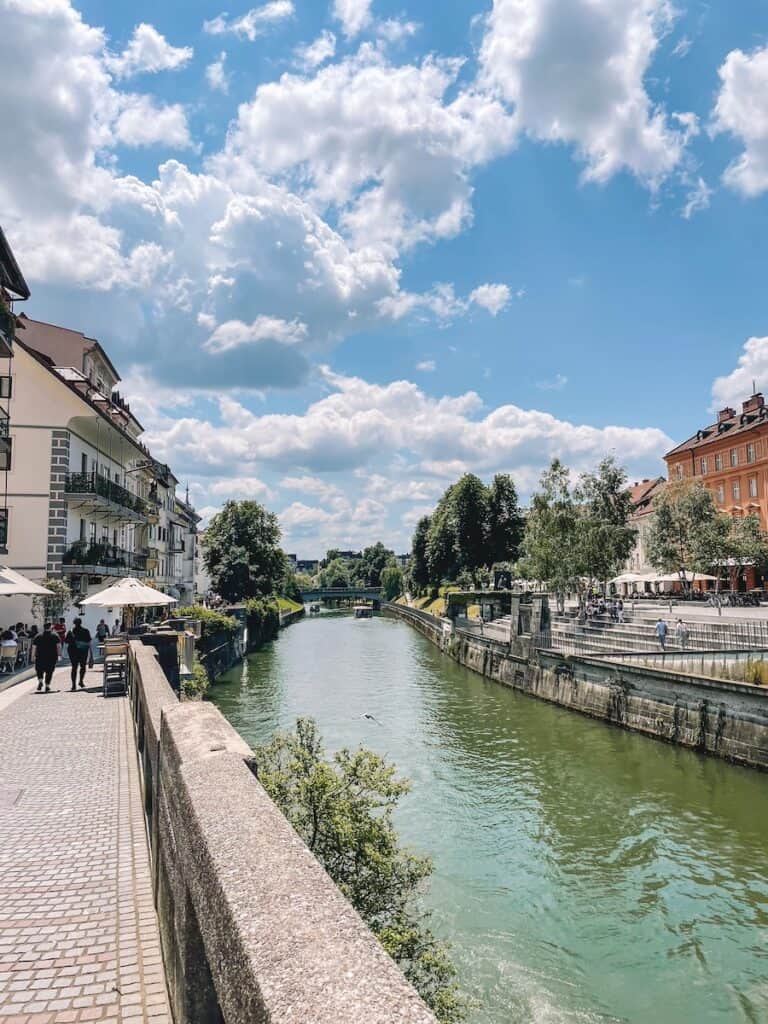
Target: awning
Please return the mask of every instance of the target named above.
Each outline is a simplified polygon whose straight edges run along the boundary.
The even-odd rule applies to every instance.
[[[172,604],[176,603],[176,599],[142,583],[136,577],[127,577],[78,602],[82,606],[108,608],[106,607],[153,607]]]
[[[0,596],[53,596],[53,592],[30,580],[18,572],[8,567],[0,566]]]

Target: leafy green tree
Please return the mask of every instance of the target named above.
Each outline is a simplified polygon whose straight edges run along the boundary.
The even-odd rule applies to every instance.
[[[737,590],[739,577],[748,566],[754,566],[757,571],[763,571],[768,561],[768,537],[762,530],[759,517],[752,515],[741,517],[730,517],[720,514],[717,518],[725,521],[724,540],[721,550],[722,557],[717,559],[718,563],[726,560],[729,568],[731,588]]]
[[[340,558],[336,558],[329,563],[319,574],[319,582],[321,587],[326,588],[332,588],[336,589],[349,587],[351,582],[349,568],[347,562]]]
[[[440,500],[431,518],[426,549],[429,582],[437,584],[444,578],[454,578],[457,571],[458,554],[456,546],[456,532],[455,510],[451,500],[452,488],[449,488]]]
[[[341,553],[340,549],[328,549],[326,553],[325,558],[320,561],[320,568],[323,569],[327,567],[331,562],[341,558]]]
[[[385,600],[392,601],[403,592],[403,573],[396,561],[391,560],[385,567],[381,574],[381,583]]]
[[[533,494],[522,541],[519,571],[527,579],[547,582],[559,593],[577,587],[582,568],[579,547],[579,516],[577,504],[571,489],[569,471],[558,459],[554,459],[541,478],[538,491]]]
[[[621,570],[634,546],[636,531],[629,523],[632,510],[631,494],[627,486],[627,474],[611,456],[600,462],[595,472],[582,474],[575,495],[579,508],[578,543],[582,574],[589,579],[588,586],[596,582],[605,582]]]
[[[430,517],[424,516],[417,522],[412,541],[411,556],[408,569],[410,584],[418,593],[430,583],[430,572],[427,555],[427,547],[431,521]]]
[[[519,505],[516,487],[510,474],[496,474],[488,490],[488,544],[485,563],[490,564],[516,561],[523,532],[524,522]]]
[[[203,550],[205,567],[211,578],[213,590],[224,599],[231,602],[272,593],[278,590],[285,573],[285,558],[279,546],[280,532],[276,516],[252,500],[226,502],[222,510],[213,517],[206,532],[206,542]]]
[[[72,601],[72,592],[66,580],[55,578],[46,578],[41,581],[41,585],[52,592],[51,596],[43,595],[34,597],[31,604],[33,617],[43,622],[56,619],[62,616]]]
[[[344,894],[442,1022],[453,1024],[466,1018],[466,1004],[459,995],[455,981],[456,973],[444,944],[437,940],[427,926],[427,916],[419,907],[419,894],[432,869],[431,861],[401,848],[392,820],[393,808],[410,787],[407,781],[396,777],[395,767],[369,749],[342,749],[328,759],[314,720],[298,719],[295,733],[281,733],[254,751],[254,770],[260,782]]]
[[[307,573],[300,572],[295,574],[295,582],[300,591],[312,589],[314,585],[313,577]]]
[[[290,562],[286,558],[284,574],[280,589],[280,595],[288,600],[301,603],[301,588],[298,583],[297,576]]]
[[[647,546],[649,560],[655,568],[666,573],[678,573],[684,590],[689,591],[696,573],[705,572],[722,557],[725,541],[722,530],[718,528],[719,517],[710,493],[701,483],[671,483],[655,498],[653,521],[649,531]]]
[[[458,570],[465,569],[471,574],[474,581],[478,569],[489,562],[489,550],[488,546],[489,534],[489,491],[475,474],[466,474],[453,486],[451,500],[454,510],[456,537],[455,543],[458,559]]]
[[[384,569],[395,553],[391,550],[386,548],[381,541],[364,549],[360,559],[354,562],[351,568],[352,581],[365,586],[377,587],[381,585],[381,575]]]

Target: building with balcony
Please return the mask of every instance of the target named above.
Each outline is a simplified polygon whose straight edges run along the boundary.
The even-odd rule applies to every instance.
[[[0,469],[5,466],[5,483],[0,516],[0,541],[4,542],[3,561],[35,580],[66,577],[76,597],[84,597],[109,584],[114,578],[129,575],[154,579],[162,566],[164,589],[193,592],[194,570],[183,556],[188,528],[197,515],[186,502],[179,527],[173,527],[177,480],[168,467],[158,462],[141,441],[142,426],[115,388],[121,378],[100,343],[79,332],[13,314],[15,327],[7,389],[13,415],[0,416]],[[15,283],[15,296],[28,296],[28,290],[7,256],[7,244],[0,231],[0,277],[4,310],[10,310],[9,288]],[[4,621],[29,620],[30,608],[28,598],[17,609],[10,600],[3,605]]]
[[[648,552],[648,540],[653,520],[653,502],[666,486],[666,481],[662,476],[635,482],[630,490],[632,508],[629,523],[636,531],[634,547],[624,567],[624,571],[639,574],[650,573],[656,571],[649,561]]]
[[[720,411],[716,422],[699,429],[694,435],[664,456],[669,472],[669,481],[699,481],[711,492],[716,506],[720,511],[736,516],[755,515],[759,517],[762,529],[768,532],[768,411],[762,394],[756,393],[743,402],[740,414],[729,406]]]

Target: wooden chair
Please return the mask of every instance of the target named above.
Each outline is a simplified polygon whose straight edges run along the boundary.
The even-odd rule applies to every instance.
[[[104,642],[103,687],[103,697],[127,694],[128,641],[126,639],[118,638],[106,638]]]

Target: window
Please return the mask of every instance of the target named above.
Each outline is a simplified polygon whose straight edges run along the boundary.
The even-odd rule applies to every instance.
[[[702,475],[706,475],[708,471],[708,461],[706,455],[705,457],[701,457],[700,462],[700,471]]]
[[[0,440],[0,471],[6,471],[11,469],[12,445],[12,439],[9,437],[5,437]]]
[[[679,481],[683,478],[683,468],[681,464],[675,466],[676,477]]]
[[[84,543],[86,539],[86,533],[87,525],[85,519],[81,518],[79,525],[79,540]]]
[[[749,482],[749,494],[751,498],[757,498],[758,494],[758,486],[756,477],[750,477]]]
[[[739,482],[734,482],[732,485],[732,495],[734,500],[736,501],[740,500],[740,486]]]
[[[746,449],[746,454],[747,462],[751,463],[755,462],[755,444],[747,444]]]
[[[723,461],[722,454],[716,454],[714,458],[715,464],[715,470],[720,472],[723,468]]]
[[[730,451],[730,463],[731,467],[736,467],[738,464],[738,452],[736,448],[732,448]]]
[[[89,525],[90,542],[93,546],[96,542],[96,523],[92,521]]]
[[[9,510],[3,507],[0,511],[0,548],[5,549],[7,548],[8,538],[8,522]]]
[[[725,490],[724,485],[721,484],[716,487],[716,499],[719,504],[724,504],[725,500]]]
[[[10,399],[12,396],[12,380],[11,376],[0,376],[0,399]]]

